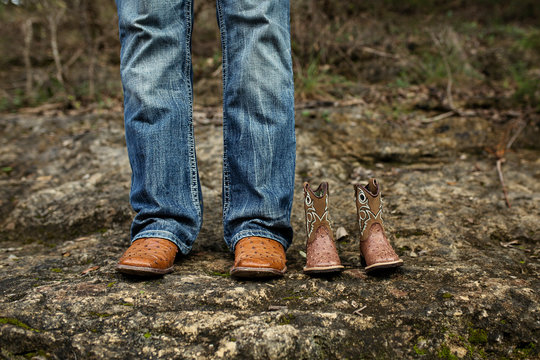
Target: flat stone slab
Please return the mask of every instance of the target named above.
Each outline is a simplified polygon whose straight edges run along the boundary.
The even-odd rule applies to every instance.
[[[424,122],[425,114],[415,113],[396,122],[369,106],[301,110],[297,115],[297,173],[292,220],[296,236],[287,253],[288,271],[284,278],[265,281],[237,281],[228,275],[234,259],[222,241],[221,214],[221,125],[212,120],[196,123],[197,150],[205,208],[204,226],[192,253],[176,260],[174,272],[164,277],[139,279],[118,274],[113,267],[129,243],[129,222],[133,215],[128,202],[130,171],[124,142],[122,116],[118,112],[49,117],[2,115],[0,131],[0,358],[105,359],[290,359],[501,358],[538,359],[540,331],[539,231],[540,217],[540,151],[532,139],[539,138],[538,122],[532,122],[508,154],[503,169],[512,208],[506,208],[494,160],[484,149],[496,145],[500,128],[494,127],[487,113],[469,117],[451,117],[435,122]],[[310,277],[303,274],[305,241],[302,182],[330,182],[330,213],[334,229],[345,235],[336,242],[346,271],[335,277]],[[361,265],[352,183],[365,182],[373,175],[382,183],[386,230],[405,265],[397,270],[368,276]]]

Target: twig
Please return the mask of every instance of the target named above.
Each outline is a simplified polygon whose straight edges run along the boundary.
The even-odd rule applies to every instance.
[[[499,158],[497,161],[496,165],[499,177],[499,179],[501,183],[504,196],[506,203],[508,208],[511,208],[511,205],[509,201],[505,184],[502,171],[502,162],[506,161],[503,159],[505,158]]]
[[[79,48],[78,50],[74,52],[74,53],[70,58],[64,65],[65,70],[66,69],[72,66],[80,57],[84,51],[84,49],[83,48]]]
[[[334,102],[334,107],[348,107],[360,105],[365,105],[366,103],[363,99],[359,98],[355,98],[351,99],[348,99]]]
[[[220,64],[220,65],[213,73],[212,71],[212,75],[211,73],[212,77],[217,77],[220,73],[221,75],[222,69],[222,64]]]
[[[361,46],[360,49],[365,52],[368,53],[376,55],[382,57],[390,58],[395,59],[399,59],[399,57],[393,54],[389,53],[379,50],[369,47],[365,46]]]
[[[522,120],[521,125],[515,133],[510,139],[507,144],[506,147],[507,150],[510,149],[510,148],[514,142],[524,129],[526,127],[527,123],[528,122],[523,121]]]
[[[99,269],[99,266],[93,266],[93,267],[86,269],[80,273],[82,274],[80,275],[86,275],[88,273],[96,270]]]
[[[512,208],[508,198],[508,195],[502,171],[502,163],[505,161],[504,154],[507,150],[509,150],[517,138],[525,128],[528,123],[524,121],[521,121],[521,124],[514,134],[512,135],[507,143],[505,148],[501,148],[494,153],[497,158],[496,166],[503,192],[506,204],[508,208]],[[510,134],[510,128],[506,134]]]
[[[452,90],[453,82],[453,78],[451,68],[449,64],[446,52],[440,40],[436,36],[433,32],[430,32],[431,37],[439,51],[443,61],[447,75],[447,87],[446,89],[448,105],[451,111],[452,111],[456,114],[460,115],[461,113],[456,107],[453,101]]]
[[[501,246],[506,248],[511,247],[513,247],[513,245],[520,245],[519,240],[513,240],[511,241],[506,243],[500,242],[500,244]]]
[[[361,311],[362,311],[367,308],[367,305],[362,307],[358,309],[356,309],[353,313],[353,314],[358,315],[360,315]]]
[[[421,121],[424,123],[430,123],[442,120],[452,116],[456,114],[454,110],[452,110],[435,116],[433,117],[427,118]]]
[[[325,100],[319,100],[307,101],[295,104],[295,110],[314,109],[324,107],[350,107],[360,105],[364,105],[367,103],[361,98],[353,98],[351,99],[347,99],[339,101]]]

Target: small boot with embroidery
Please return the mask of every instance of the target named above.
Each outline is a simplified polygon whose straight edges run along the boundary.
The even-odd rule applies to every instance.
[[[333,233],[328,218],[328,183],[324,182],[320,184],[317,190],[313,191],[307,181],[304,185],[304,203],[306,223],[307,244],[306,247],[306,265],[303,271],[308,274],[316,274],[338,272],[343,270],[339,256],[335,245]]]
[[[366,264],[365,271],[369,272],[380,269],[397,267],[403,265],[403,261],[397,255],[390,244],[383,228],[382,209],[382,202],[380,188],[376,179],[371,178],[366,186],[358,185],[354,185],[357,211],[357,219],[360,231],[360,246],[361,254]]]

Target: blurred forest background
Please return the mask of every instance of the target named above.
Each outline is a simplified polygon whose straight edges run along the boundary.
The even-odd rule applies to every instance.
[[[432,0],[367,0],[363,1],[291,0],[292,42],[297,101],[343,101],[360,97],[369,89],[375,88],[393,93],[424,86],[432,101],[419,105],[437,111],[476,108],[522,109],[530,114],[540,111],[540,5],[537,0],[454,0],[450,1]],[[0,111],[12,111],[25,107],[53,104],[64,109],[75,109],[91,105],[106,108],[119,104],[123,96],[119,76],[119,43],[115,3],[111,0],[1,0],[0,8]],[[200,105],[217,106],[221,100],[221,50],[213,0],[196,0],[193,42],[193,59],[195,86],[195,102]]]

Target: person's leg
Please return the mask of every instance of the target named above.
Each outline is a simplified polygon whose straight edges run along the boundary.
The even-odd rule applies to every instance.
[[[125,122],[126,139],[132,174],[130,201],[136,213],[131,230],[132,242],[145,238],[156,238],[170,240],[185,254],[189,252],[200,229],[202,218],[202,199],[196,161],[192,117],[192,71],[191,62],[192,0],[117,0],[121,46],[121,76],[124,90]]]
[[[217,11],[221,34],[223,55],[224,110],[223,216],[225,241],[233,251],[238,241],[247,237],[261,237],[278,241],[286,250],[292,240],[290,217],[294,186],[295,149],[294,116],[294,91],[290,43],[289,0],[217,0]]]

